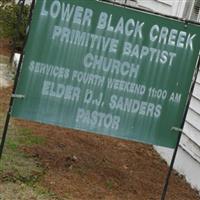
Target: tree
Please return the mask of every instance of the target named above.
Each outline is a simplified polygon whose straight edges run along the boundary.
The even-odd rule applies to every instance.
[[[13,46],[13,44],[16,44],[16,50],[19,51],[21,50],[23,42],[25,38],[26,34],[26,29],[28,22],[29,11],[30,7],[27,5],[25,5],[23,11],[22,15],[22,19],[19,27],[17,27],[18,23],[18,19],[20,12],[20,6],[17,4],[12,0],[1,0],[0,3],[0,37],[10,39],[11,43],[11,46]],[[17,29],[19,28],[19,33],[17,33]]]

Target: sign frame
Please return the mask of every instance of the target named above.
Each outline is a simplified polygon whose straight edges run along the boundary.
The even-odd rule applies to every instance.
[[[17,92],[25,95],[24,101],[15,99],[12,111],[12,116],[54,125],[108,135],[116,137],[139,141],[146,143],[174,148],[178,137],[177,133],[170,128],[174,126],[180,126],[193,73],[196,62],[199,46],[197,42],[199,26],[191,24],[186,25],[175,20],[143,12],[134,11],[94,1],[68,1],[44,1],[37,2],[30,35],[25,51],[25,55],[19,83],[17,87]],[[73,13],[69,21],[63,18],[63,8]],[[77,8],[82,8],[82,17],[79,21],[75,16]],[[105,18],[112,20],[112,24],[107,20],[107,24],[101,21]],[[163,39],[163,31],[168,32]],[[58,5],[62,6],[62,10],[58,9]],[[87,15],[93,16],[88,20]],[[121,15],[117,15],[120,10]]]

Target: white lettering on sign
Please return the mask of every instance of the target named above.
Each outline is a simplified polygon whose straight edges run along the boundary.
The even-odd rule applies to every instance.
[[[48,96],[58,98],[62,98],[66,100],[77,101],[75,102],[79,101],[80,93],[80,89],[79,87],[75,87],[71,85],[67,85],[59,83],[56,83],[48,81],[45,80],[42,87],[42,95],[44,96]]]
[[[148,90],[148,96],[150,97],[159,99],[164,100],[167,98],[167,94],[168,94],[167,90],[158,89],[150,87]]]
[[[120,121],[120,117],[116,115],[112,115],[112,114],[95,111],[85,110],[87,109],[82,108],[78,108],[76,116],[76,122],[79,124],[83,124],[92,127],[101,128],[117,130],[119,129]]]
[[[30,71],[38,74],[43,75],[50,77],[62,79],[68,79],[69,77],[70,70],[67,68],[62,67],[58,66],[51,65],[46,63],[37,62],[35,61],[31,61],[29,65],[29,69]]]
[[[112,95],[110,99],[109,106],[111,110],[116,110],[132,113],[149,117],[159,118],[161,114],[162,106],[158,104],[159,105],[154,105],[153,103],[142,101],[134,99],[123,97],[122,96],[118,97],[117,95]]]
[[[46,7],[47,1],[48,0],[43,0],[42,8],[41,11],[40,15],[48,17],[49,16],[53,18],[54,19],[59,17],[61,21],[64,21],[68,22],[72,21],[73,25],[74,24],[85,26],[90,26],[91,24],[93,14],[93,10],[88,8],[84,8],[80,6],[70,5],[71,4],[62,3],[58,0],[51,1],[50,10],[48,11]]]
[[[167,64],[168,66],[172,66],[174,60],[176,56],[176,53],[170,52],[167,51],[154,48],[145,46],[140,46],[139,44],[135,44],[135,45],[129,42],[125,42],[123,48],[123,52],[122,54],[123,56],[134,57],[137,59],[149,58],[148,59],[149,62],[153,62],[163,64]]]
[[[193,34],[187,33],[183,31],[179,31],[175,29],[170,29],[166,27],[161,27],[158,25],[153,25],[150,31],[150,41],[153,42],[157,42],[160,44],[164,44],[175,47],[188,49],[189,47],[193,52],[193,40],[196,36],[196,34]]]
[[[93,90],[87,89],[86,89],[84,98],[83,103],[88,104],[95,105],[99,107],[100,106],[104,104],[103,99],[104,95],[103,92],[99,92],[99,91],[95,93]]]
[[[116,79],[108,78],[107,83],[107,88],[109,89],[116,90],[122,92],[130,93],[136,95],[142,96],[144,95],[146,90],[146,86],[144,85],[138,84],[133,82],[123,81],[125,80],[120,80]]]
[[[109,14],[105,12],[101,12],[99,16],[99,19],[97,25],[97,29],[101,30],[105,30],[109,32],[113,32],[117,34],[119,33],[128,37],[133,36],[134,38],[139,37],[137,38],[142,39],[143,37],[142,31],[144,24],[144,22],[136,21],[135,23],[134,19],[128,19],[127,21],[122,17],[120,17],[117,23],[117,24],[113,22],[114,20],[114,19],[111,13],[109,16]]]
[[[75,81],[80,84],[97,86],[98,87],[103,87],[104,81],[105,81],[105,77],[99,75],[86,72],[82,72],[80,71],[74,70],[71,77],[72,81]]]
[[[95,48],[97,50],[102,50],[100,51],[104,52],[108,51],[110,53],[116,53],[118,49],[119,40],[109,37],[100,36],[93,34],[85,32],[82,32],[78,30],[72,29],[66,28],[68,27],[54,26],[52,37],[53,40],[57,40],[56,39],[60,40],[60,42],[70,43],[71,44],[83,47]]]
[[[177,103],[177,104],[181,102],[182,95],[180,93],[176,93],[172,92],[172,94],[170,96],[169,101],[173,103]]]
[[[135,78],[137,77],[139,70],[139,65],[133,64],[126,61],[122,62],[118,60],[102,56],[94,55],[91,53],[89,53],[85,56],[84,61],[84,67],[86,68],[100,71],[100,70],[106,73],[111,72],[109,73],[123,76],[127,76]]]

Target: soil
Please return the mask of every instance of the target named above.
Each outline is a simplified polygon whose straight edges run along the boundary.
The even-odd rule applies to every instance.
[[[11,54],[11,41],[8,39],[1,39],[0,37],[0,55],[8,56],[8,58]]]
[[[168,169],[167,165],[154,150],[152,146],[148,145],[101,136],[94,134],[82,132],[76,130],[66,129],[20,120],[15,120],[15,123],[19,126],[27,127],[33,130],[33,134],[44,136],[46,141],[43,145],[25,146],[22,150],[40,161],[45,170],[45,174],[40,178],[40,184],[51,192],[55,193],[61,200],[65,199],[80,200],[159,200],[162,190],[165,177]],[[171,177],[170,182],[169,189],[166,200],[200,200],[197,192],[191,189],[189,185],[185,182],[184,178],[180,176],[174,171]],[[0,100],[1,110],[6,112],[11,92],[11,88],[5,88],[0,90]]]

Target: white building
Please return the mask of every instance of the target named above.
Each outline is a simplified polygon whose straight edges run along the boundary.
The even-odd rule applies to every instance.
[[[192,186],[200,191],[200,71],[199,71],[193,94],[184,127],[183,132],[174,167],[178,172],[184,175],[186,179]],[[111,0],[114,2],[122,3],[136,7],[143,8],[151,11],[174,16],[181,18],[188,19],[195,21],[200,21],[200,0]],[[172,156],[174,150],[166,148],[160,147],[154,147],[166,161],[170,163]]]

